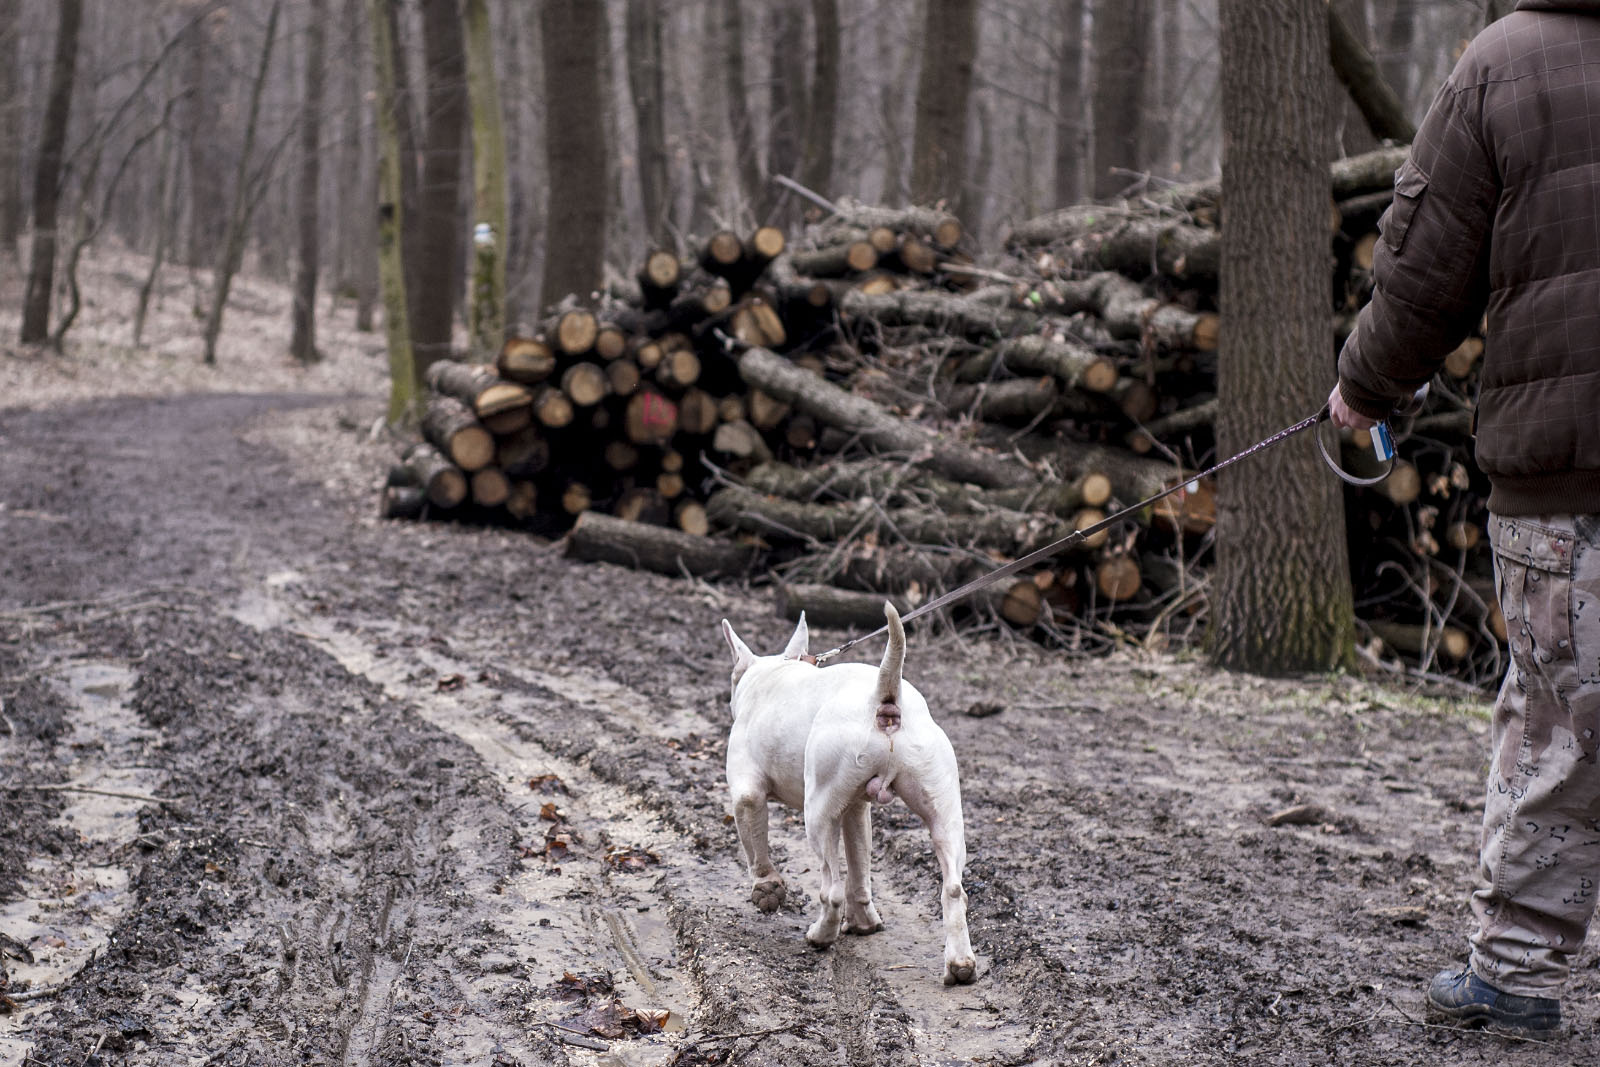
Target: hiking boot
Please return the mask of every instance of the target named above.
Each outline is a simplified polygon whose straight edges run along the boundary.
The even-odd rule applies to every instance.
[[[1459,971],[1444,970],[1434,978],[1427,991],[1426,1002],[1431,1014],[1444,1017],[1468,1026],[1481,1026],[1491,1031],[1536,1037],[1554,1036],[1561,1024],[1559,1000],[1552,998],[1518,995],[1503,992],[1483,981],[1469,967]]]

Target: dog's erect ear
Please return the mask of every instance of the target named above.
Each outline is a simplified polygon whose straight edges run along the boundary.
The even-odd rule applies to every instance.
[[[721,621],[721,631],[735,658],[734,670],[741,670],[746,667],[756,658],[747,645],[737,636],[727,619]]]
[[[808,630],[804,611],[802,611],[796,629],[784,651],[783,658],[797,660],[806,655],[808,643]]]

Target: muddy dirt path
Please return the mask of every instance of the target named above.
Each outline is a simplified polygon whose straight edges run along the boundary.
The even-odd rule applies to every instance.
[[[1593,949],[1581,955],[1565,1002],[1572,1033],[1555,1045],[1520,1044],[1423,1025],[1420,985],[1462,953],[1485,732],[1480,708],[1398,694],[1342,678],[1273,682],[1216,675],[1193,663],[1145,658],[1072,659],[994,640],[913,633],[907,673],[929,697],[961,760],[970,856],[966,879],[980,978],[971,988],[941,986],[937,867],[920,824],[899,804],[876,813],[874,888],[887,929],[819,953],[804,943],[815,880],[799,820],[774,808],[774,855],[797,893],[772,916],[751,907],[722,785],[728,658],[715,626],[726,615],[759,652],[779,649],[790,632],[761,590],[695,584],[570,561],[524,534],[372,520],[372,497],[324,476],[321,460],[339,452],[373,475],[385,450],[360,443],[371,404],[326,396],[205,395],[0,414],[0,952],[14,1011],[0,1016],[0,1067],[28,1064],[1107,1064],[1488,1064],[1567,1065],[1600,1052],[1600,974]],[[1266,815],[1302,802],[1323,810],[1306,824],[1267,825]]]

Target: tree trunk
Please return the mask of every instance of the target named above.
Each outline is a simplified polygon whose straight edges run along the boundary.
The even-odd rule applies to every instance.
[[[742,0],[721,0],[721,51],[723,86],[730,134],[736,147],[735,155],[743,206],[753,215],[763,201],[763,174],[747,102],[749,92],[745,75],[745,46],[743,30]]]
[[[300,132],[301,155],[298,194],[298,263],[293,290],[291,355],[299,364],[308,365],[318,360],[315,333],[315,308],[319,259],[319,193],[324,74],[325,0],[309,0],[310,15],[306,30],[306,80]]]
[[[1383,58],[1381,62],[1383,77],[1398,96],[1405,113],[1409,116],[1413,95],[1413,85],[1416,62],[1413,53],[1416,37],[1417,5],[1409,0],[1394,0],[1389,5],[1391,14],[1385,23],[1381,39]]]
[[[177,199],[179,184],[179,157],[176,135],[170,124],[164,128],[158,173],[162,186],[162,192],[156,229],[155,244],[146,273],[138,294],[132,330],[132,345],[140,348],[150,302],[177,225]]]
[[[958,211],[967,176],[967,119],[978,37],[976,0],[929,0],[923,31],[923,55],[918,84],[912,158],[911,196],[916,203],[928,205],[943,204]]]
[[[637,156],[645,232],[651,244],[658,248],[670,244],[669,219],[669,160],[665,129],[665,97],[662,40],[662,0],[626,0],[626,58],[638,140]]]
[[[427,117],[419,205],[421,215],[417,229],[416,276],[422,289],[410,300],[416,316],[412,323],[413,350],[418,372],[425,374],[429,365],[451,355],[453,317],[460,293],[462,243],[461,202],[461,155],[469,116],[462,23],[455,0],[424,0],[422,6],[426,85]]]
[[[415,347],[408,336],[415,329],[421,295],[421,258],[417,253],[422,217],[419,165],[420,151],[418,142],[420,123],[413,103],[409,70],[409,56],[401,17],[404,0],[381,0],[385,11],[391,68],[391,107],[395,125],[399,189],[397,202],[401,208],[396,217],[401,230],[397,248],[404,277],[404,288],[407,311],[408,347]]]
[[[22,154],[22,115],[24,104],[21,93],[20,66],[20,20],[21,0],[0,0],[0,254],[16,259],[23,222],[21,188]]]
[[[1143,147],[1144,118],[1142,106],[1149,69],[1149,42],[1156,0],[1103,0],[1094,7],[1093,136],[1093,196],[1100,201],[1114,198],[1134,182],[1127,172],[1142,170],[1145,162]]]
[[[815,46],[809,104],[806,115],[804,157],[800,180],[807,188],[825,197],[829,196],[833,182],[834,160],[834,138],[837,119],[840,72],[840,23],[837,0],[811,0]]]
[[[258,200],[251,187],[250,169],[259,127],[260,110],[276,36],[276,26],[282,3],[275,1],[268,17],[261,57],[251,89],[242,148],[236,171],[227,233],[216,266],[212,297],[204,330],[204,362],[209,365],[216,363],[216,349],[232,281],[241,263],[251,218]]]
[[[1416,136],[1416,129],[1395,91],[1385,80],[1382,72],[1368,49],[1334,4],[1328,3],[1327,10],[1331,62],[1336,73],[1360,111],[1374,137],[1408,144]]]
[[[805,68],[803,51],[799,46],[804,40],[805,19],[801,6],[804,0],[779,0],[769,7],[765,39],[769,42],[768,143],[768,175],[799,176],[802,157],[802,118],[805,113]],[[779,225],[787,229],[799,213],[792,208],[792,195],[774,181],[764,188],[757,213],[759,222]],[[782,202],[791,205],[781,217],[776,211]]]
[[[63,156],[75,75],[82,10],[81,0],[61,0],[56,46],[34,178],[33,240],[20,335],[21,344],[34,344],[46,341],[57,247],[57,224]]]
[[[570,293],[586,295],[601,285],[606,233],[608,187],[604,178],[608,170],[602,106],[601,56],[608,43],[604,5],[587,0],[549,0],[541,5],[546,113],[546,134],[549,187],[542,305],[550,307]]]
[[[474,359],[482,361],[492,359],[501,349],[505,336],[506,266],[509,226],[505,138],[500,87],[494,64],[494,36],[485,0],[466,0],[463,10],[469,90],[472,113],[472,145],[474,204],[474,265],[469,304],[469,331]]]
[[[1055,141],[1054,168],[1054,195],[1056,207],[1074,204],[1084,200],[1084,164],[1087,147],[1084,98],[1083,71],[1085,54],[1083,30],[1084,24],[1084,0],[1059,0],[1059,22],[1062,28],[1057,58]]]
[[[387,419],[393,425],[413,416],[420,390],[420,379],[412,353],[403,248],[404,210],[402,145],[398,117],[399,101],[392,35],[395,0],[367,0],[376,72],[375,108],[378,128],[378,184],[377,211],[378,257],[391,385]]]
[[[1325,156],[1330,100],[1319,75],[1329,54],[1327,12],[1304,0],[1221,0],[1221,23],[1224,135],[1223,190],[1228,209],[1218,303],[1229,324],[1221,339],[1217,447],[1221,455],[1233,454],[1322,404],[1328,385],[1327,207],[1330,186]],[[1219,476],[1216,526],[1217,559],[1209,646],[1214,661],[1224,667],[1268,673],[1327,670],[1351,663],[1354,623],[1340,484],[1324,475],[1311,442],[1298,440]]]

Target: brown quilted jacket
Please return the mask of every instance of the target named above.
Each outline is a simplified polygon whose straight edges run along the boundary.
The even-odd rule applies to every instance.
[[[1600,513],[1600,0],[1521,0],[1513,13],[1491,25],[1471,43],[1433,103],[1396,178],[1394,203],[1384,217],[1374,267],[1375,292],[1339,358],[1340,390],[1350,408],[1380,418],[1436,372],[1446,355],[1487,315],[1476,423],[1476,460],[1492,482],[1489,508],[1498,514]]]

